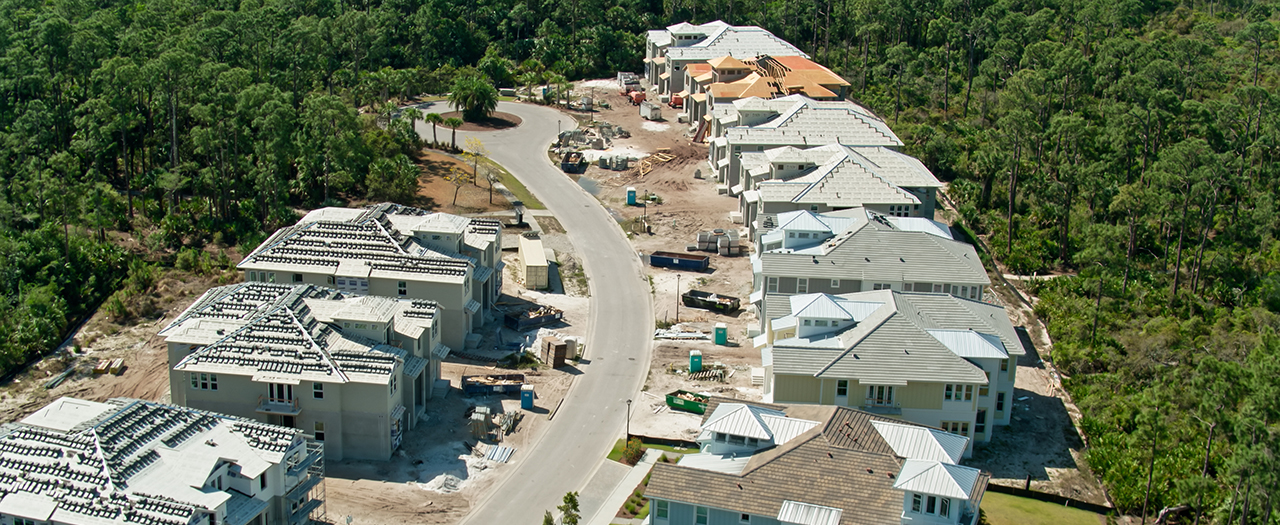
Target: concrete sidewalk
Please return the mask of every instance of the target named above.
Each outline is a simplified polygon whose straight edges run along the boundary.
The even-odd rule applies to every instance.
[[[640,462],[628,472],[624,478],[616,484],[613,490],[592,517],[583,523],[587,525],[610,525],[614,520],[617,512],[625,503],[635,489],[644,479],[664,452],[656,449],[647,449]]]

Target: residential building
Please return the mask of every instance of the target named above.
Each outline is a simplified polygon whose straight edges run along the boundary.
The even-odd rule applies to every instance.
[[[479,334],[467,335],[482,326],[501,292],[503,269],[501,258],[501,223],[491,219],[469,218],[385,203],[365,209],[325,208],[314,210],[293,226],[279,230],[247,256],[238,266],[247,281],[289,284],[311,284],[334,288],[348,295],[371,295],[431,300],[443,307],[444,343],[455,348],[465,348],[468,340],[478,342]]]
[[[698,438],[700,452],[683,456],[677,464],[656,463],[644,494],[649,498],[652,525],[774,525],[935,524],[976,525],[990,474],[957,464],[970,439],[961,436],[844,407],[797,406],[781,410],[751,403],[725,402],[709,408]]]
[[[324,447],[297,430],[214,413],[132,399],[118,398],[102,403],[63,397],[18,422],[0,426],[0,523],[16,525],[52,524],[73,525],[133,524],[142,525],[300,525],[324,518]]]
[[[895,148],[903,144],[884,120],[862,106],[850,101],[819,101],[797,94],[768,100],[756,97],[742,98],[728,103],[713,106],[708,156],[710,167],[720,183],[727,186],[730,194],[736,196],[746,189],[742,182],[742,154],[787,146],[804,149],[835,144],[853,147],[857,146]]]
[[[740,158],[743,171],[739,195],[740,211],[753,237],[780,213],[799,210],[822,213],[860,207],[889,216],[933,218],[938,190],[942,185],[920,161],[912,157],[884,147],[854,147],[833,144],[809,149],[787,146],[756,152],[742,153]]]
[[[937,427],[983,442],[990,440],[996,427],[1010,423],[1018,357],[1025,354],[1021,341],[1002,307],[948,294],[881,290],[837,295],[814,293],[789,297],[790,312],[767,323],[767,331],[753,340],[761,350],[765,373],[765,393],[773,402],[831,405],[853,407],[920,424]]]
[[[669,94],[685,90],[685,68],[689,65],[727,56],[738,60],[753,59],[761,55],[809,57],[803,51],[758,26],[732,26],[719,20],[699,25],[693,25],[686,22],[670,26],[662,30],[649,30],[646,37],[645,80],[658,94]]]
[[[684,99],[683,107],[691,123],[705,130],[711,121],[711,111],[716,105],[729,104],[735,100],[752,97],[771,99],[799,93],[814,100],[841,100],[847,96],[849,83],[835,73],[811,60],[800,56],[773,56],[763,55],[752,59],[737,60],[730,57],[720,57],[701,64],[691,64],[685,67],[685,90],[679,93]],[[701,140],[706,134],[701,132],[696,140]]]
[[[440,362],[451,350],[441,342],[439,306],[429,301],[372,296],[349,296],[339,291],[308,284],[290,286],[251,282],[210,289],[158,335],[164,336],[168,348],[171,399],[176,404],[301,429],[328,444],[332,459],[387,459],[399,445],[404,434],[421,420],[440,374]]]
[[[946,293],[974,300],[985,300],[984,290],[991,282],[974,247],[953,238],[947,226],[922,217],[896,217],[861,208],[823,214],[806,211],[792,211],[764,218],[763,223],[773,227],[757,236],[758,252],[752,254],[753,290],[750,299],[762,322],[761,329],[768,320],[790,315],[792,296],[816,293],[841,294],[886,289],[890,290]]]

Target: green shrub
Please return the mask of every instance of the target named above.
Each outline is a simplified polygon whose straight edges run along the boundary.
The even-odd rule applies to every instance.
[[[630,465],[634,465],[637,464],[643,455],[645,450],[640,439],[636,438],[632,438],[627,443],[623,455],[623,462]]]

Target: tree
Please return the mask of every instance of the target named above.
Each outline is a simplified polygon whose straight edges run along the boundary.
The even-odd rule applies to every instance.
[[[461,111],[465,120],[470,121],[477,121],[488,117],[496,110],[498,99],[498,92],[492,85],[479,76],[471,76],[463,75],[454,84],[448,100],[455,108]]]
[[[451,148],[456,151],[458,149],[456,143],[456,132],[457,128],[465,124],[464,120],[456,117],[451,117],[443,121],[444,125],[452,129]]]
[[[393,202],[401,204],[412,205],[417,193],[419,169],[407,156],[401,154],[393,159],[381,158],[375,160],[370,167],[370,173],[366,180],[369,199],[375,201]]]
[[[462,186],[471,180],[472,176],[463,169],[453,166],[450,170],[449,174],[444,177],[455,186],[455,191],[451,205],[456,205],[456,200]]]
[[[555,520],[553,516],[550,511],[546,511],[544,515],[543,521],[543,525],[556,525]]]
[[[436,133],[437,127],[443,123],[445,119],[443,118],[441,114],[432,112],[425,115],[424,120],[432,125],[433,137],[432,145],[438,147],[439,141]]]
[[[564,525],[576,525],[580,522],[578,492],[567,492],[563,498],[563,504],[557,507],[561,514],[561,523]]]

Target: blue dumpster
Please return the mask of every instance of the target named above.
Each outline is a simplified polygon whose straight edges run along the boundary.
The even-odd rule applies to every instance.
[[[534,387],[535,386],[526,384],[521,387],[521,408],[525,410],[529,410],[533,409],[535,396]]]

